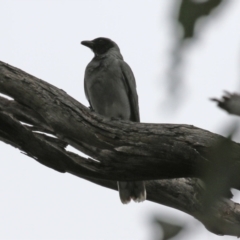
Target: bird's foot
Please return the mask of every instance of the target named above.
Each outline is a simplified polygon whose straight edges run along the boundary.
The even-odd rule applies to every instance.
[[[94,111],[92,107],[91,106],[87,107],[89,108],[89,110],[93,112]]]

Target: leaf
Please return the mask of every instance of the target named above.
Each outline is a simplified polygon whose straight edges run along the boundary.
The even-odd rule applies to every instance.
[[[184,34],[183,39],[194,37],[195,27],[197,20],[201,17],[205,16],[209,16],[213,9],[214,9],[220,5],[225,0],[210,0],[202,2],[190,0],[182,0],[182,2],[180,6],[178,20],[179,22],[182,26],[184,30]]]
[[[178,235],[184,228],[183,226],[177,225],[167,222],[164,221],[158,218],[157,218],[153,220],[155,221],[154,222],[161,227],[163,235],[162,240],[165,240],[170,239]]]

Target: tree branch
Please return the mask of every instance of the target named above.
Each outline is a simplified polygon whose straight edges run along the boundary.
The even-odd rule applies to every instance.
[[[219,234],[226,234],[240,237],[240,205],[218,195],[213,204],[207,204],[202,196],[209,194],[208,183],[227,179],[227,184],[224,188],[234,187],[238,188],[240,177],[240,166],[239,162],[240,150],[240,145],[221,136],[189,125],[135,123],[124,121],[111,121],[96,114],[69,96],[65,92],[10,65],[0,62],[0,93],[10,96],[15,100],[9,100],[3,97],[0,98],[0,140],[20,149],[26,154],[41,163],[60,172],[68,172],[77,176],[106,187],[117,190],[116,180],[130,181],[137,180],[146,180],[148,200],[176,208],[189,214],[200,220],[210,231]],[[64,149],[69,144],[92,158],[85,158]],[[201,178],[205,181],[206,187],[202,187],[201,181],[195,178]],[[216,166],[224,166],[218,169],[220,174],[216,174]],[[43,133],[51,133],[53,137],[43,135]],[[224,154],[218,150],[224,146]]]

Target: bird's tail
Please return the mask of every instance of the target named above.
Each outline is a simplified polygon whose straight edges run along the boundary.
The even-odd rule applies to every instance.
[[[145,184],[143,181],[139,181],[137,182],[118,182],[118,187],[120,198],[122,203],[125,204],[129,203],[131,200],[131,199],[135,201],[136,202],[141,202],[145,200],[146,200],[146,193]]]

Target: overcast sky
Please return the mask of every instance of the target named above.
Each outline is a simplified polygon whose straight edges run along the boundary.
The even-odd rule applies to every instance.
[[[142,122],[191,124],[222,135],[235,119],[217,108],[214,103],[209,101],[209,97],[220,97],[224,90],[235,91],[239,90],[240,30],[240,0],[230,0],[219,10],[213,13],[214,18],[210,20],[203,26],[199,22],[199,27],[205,30],[198,35],[197,41],[186,48],[184,56],[183,73],[184,84],[181,101],[179,100],[178,109],[169,110],[166,89],[167,74],[171,60],[171,53],[174,43],[175,29],[171,20],[174,14],[173,5],[179,0],[152,0],[148,1],[130,0],[114,0],[44,1],[0,0],[0,60],[17,67],[64,90],[83,104],[88,105],[84,95],[83,80],[85,67],[93,57],[93,53],[79,43],[83,40],[90,40],[99,36],[108,37],[117,42],[126,62],[131,66],[136,78],[138,89]],[[176,221],[180,221],[187,226],[189,233],[182,239],[234,239],[230,237],[218,237],[208,232],[198,221],[179,211],[149,202],[134,204],[122,205],[117,192],[93,184],[69,174],[61,174],[40,164],[20,153],[20,151],[0,142],[1,161],[0,176],[0,239],[77,239],[92,240],[96,239],[115,240],[152,240],[154,229],[151,223],[151,217],[157,216]]]

